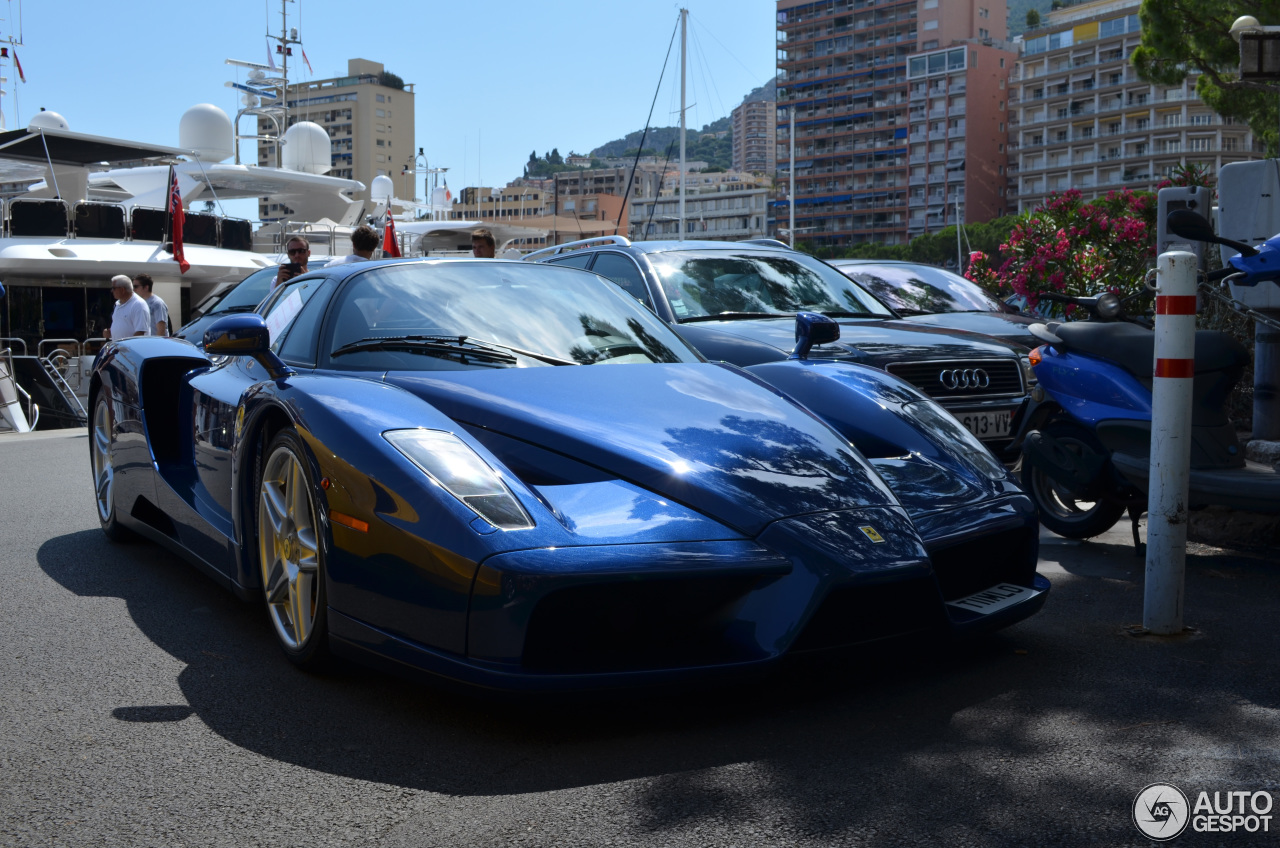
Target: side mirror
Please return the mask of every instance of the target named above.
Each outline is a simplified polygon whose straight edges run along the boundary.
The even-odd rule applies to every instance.
[[[297,372],[285,364],[270,348],[270,332],[261,316],[254,314],[240,314],[226,317],[215,322],[206,330],[203,340],[205,352],[213,355],[230,356],[250,356],[262,365],[271,379],[281,380]]]
[[[801,312],[796,314],[795,337],[797,343],[788,359],[806,360],[812,346],[830,343],[840,339],[839,323],[828,317],[814,312]]]
[[[1166,219],[1166,226],[1169,232],[1182,238],[1199,242],[1218,244],[1233,248],[1244,256],[1252,256],[1258,253],[1256,249],[1246,244],[1217,236],[1213,231],[1211,224],[1204,216],[1188,209],[1178,209],[1169,213]]]

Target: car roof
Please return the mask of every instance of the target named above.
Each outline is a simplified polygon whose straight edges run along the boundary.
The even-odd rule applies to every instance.
[[[717,250],[743,252],[782,253],[796,253],[788,248],[763,245],[756,243],[716,241],[706,240],[651,240],[649,241],[635,241],[628,245],[630,249],[647,254],[687,250]],[[589,245],[582,249],[595,251],[617,249],[624,246],[613,244]]]
[[[855,258],[825,259],[828,264],[835,266],[876,265],[890,265],[924,267],[945,271],[950,269],[932,263],[908,260]]]

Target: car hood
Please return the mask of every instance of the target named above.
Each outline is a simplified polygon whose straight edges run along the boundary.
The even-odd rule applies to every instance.
[[[902,320],[839,319],[841,338],[836,344],[812,348],[810,358],[837,358],[883,368],[890,363],[922,360],[1000,358],[1016,356],[1023,346],[975,333],[918,325]],[[795,321],[789,318],[724,321],[703,321],[678,325],[678,331],[696,347],[715,336],[744,339],[769,345],[785,355],[795,346]]]
[[[1037,346],[1041,342],[1035,341],[1027,327],[1040,320],[1021,315],[992,312],[954,312],[921,315],[908,317],[902,320],[914,326],[951,330],[961,330],[995,337],[1029,347]]]
[[[752,537],[774,521],[792,516],[852,508],[900,505],[869,463],[829,426],[762,383],[734,369],[711,364],[670,364],[520,368],[495,371],[435,372],[391,372],[384,380],[417,395],[461,424],[491,431],[569,457],[690,507]]]

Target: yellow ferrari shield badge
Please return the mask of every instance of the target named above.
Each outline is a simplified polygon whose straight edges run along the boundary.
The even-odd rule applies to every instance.
[[[872,526],[861,526],[859,529],[874,543],[883,543],[885,540],[883,536]]]

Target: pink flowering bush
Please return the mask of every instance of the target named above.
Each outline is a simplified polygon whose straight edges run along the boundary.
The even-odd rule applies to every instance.
[[[1052,195],[1047,202],[1030,213],[1012,229],[1007,243],[999,245],[1002,262],[975,250],[965,276],[997,295],[1023,294],[1034,307],[1041,293],[1048,291],[1084,297],[1108,289],[1124,294],[1136,291],[1155,258],[1154,195],[1125,190],[1085,203],[1076,189]]]

